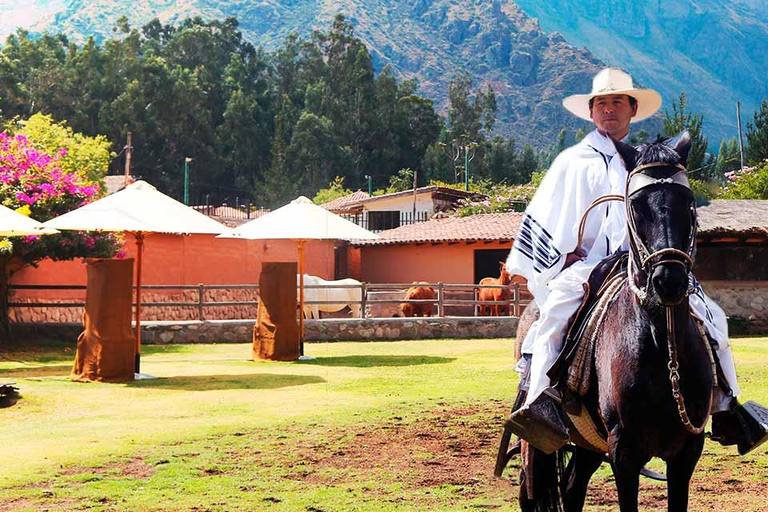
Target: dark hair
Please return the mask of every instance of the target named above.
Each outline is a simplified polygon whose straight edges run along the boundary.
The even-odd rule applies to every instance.
[[[633,107],[637,104],[637,100],[633,96],[627,95],[628,99],[631,107]],[[594,101],[594,97],[589,99],[589,105],[590,111],[593,107]]]

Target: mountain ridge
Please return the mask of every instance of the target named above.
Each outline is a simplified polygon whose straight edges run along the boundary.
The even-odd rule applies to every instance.
[[[761,95],[768,95],[764,79],[768,58],[760,53],[758,44],[748,46],[742,38],[768,39],[768,23],[755,13],[768,5],[765,0],[741,0],[725,7],[708,0],[645,4],[635,0],[618,0],[607,6],[595,0],[537,2],[530,0],[478,2],[469,0],[281,0],[265,0],[257,4],[241,0],[138,0],[128,6],[113,0],[35,0],[25,19],[30,30],[61,32],[82,43],[88,34],[103,39],[115,36],[111,29],[120,15],[127,15],[132,26],[140,26],[157,16],[162,23],[177,23],[186,17],[221,18],[236,16],[246,39],[273,51],[292,30],[305,37],[315,29],[327,30],[337,12],[344,13],[372,54],[377,70],[389,65],[399,77],[415,79],[422,93],[435,100],[440,111],[446,113],[448,82],[460,69],[470,71],[479,86],[491,85],[498,95],[498,132],[541,147],[552,143],[559,129],[589,128],[589,124],[574,118],[563,109],[560,102],[565,95],[588,92],[592,75],[606,64],[627,68],[639,85],[660,89],[666,106],[684,89],[694,111],[703,112],[711,146],[735,134],[735,100],[742,101],[743,121],[748,120]],[[707,30],[718,32],[711,38],[719,42],[711,57],[694,54],[692,48],[701,47]],[[660,129],[660,115],[640,126],[654,133]],[[726,65],[734,59],[737,71]],[[0,35],[9,28],[0,23]],[[732,50],[738,42],[744,51]],[[693,82],[702,86],[685,88]],[[667,45],[665,54],[659,46]]]

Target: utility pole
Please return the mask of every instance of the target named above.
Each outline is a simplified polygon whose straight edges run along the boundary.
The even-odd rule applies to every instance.
[[[741,165],[740,169],[744,169],[744,157],[743,144],[742,131],[740,115],[740,102],[737,102],[737,121],[739,137],[740,161],[740,165]]]
[[[124,185],[126,188],[129,184],[131,163],[132,151],[132,133],[128,131],[127,136],[126,152],[125,167],[125,176]]]
[[[418,171],[414,170],[413,183],[413,209],[412,213],[413,213],[413,221],[415,224],[416,210],[416,203],[417,191],[418,175]]]
[[[466,149],[466,146],[464,151],[465,155],[465,191],[469,192],[469,164],[470,160],[469,157],[469,153]]]
[[[189,164],[193,159],[187,156],[184,163],[184,204],[187,205],[189,204]]]
[[[479,145],[475,142],[462,143],[458,140],[453,140],[454,154],[454,163],[456,163],[463,153],[464,155],[464,172],[465,190],[469,192],[469,179],[470,175],[469,166],[470,162],[474,159],[476,150]],[[458,182],[458,176],[456,178]]]

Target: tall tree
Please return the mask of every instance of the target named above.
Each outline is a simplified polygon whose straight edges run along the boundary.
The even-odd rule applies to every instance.
[[[702,133],[703,115],[699,113],[697,114],[689,111],[685,93],[681,92],[678,99],[672,101],[671,108],[671,112],[666,109],[663,124],[664,133],[668,136],[672,137],[687,129],[691,137],[692,144],[689,154],[687,167],[692,171],[701,168],[706,154],[707,144],[707,139]]]
[[[768,159],[768,100],[763,99],[759,107],[754,114],[752,121],[747,123],[747,132],[746,130],[747,146],[745,152],[745,158],[749,164],[754,165]]]
[[[335,140],[332,121],[324,117],[320,117],[308,112],[303,112],[300,117],[293,131],[290,145],[288,149],[288,157],[290,174],[298,180],[300,192],[304,195],[312,195],[331,180],[334,170],[333,163],[339,150]]]
[[[448,116],[452,139],[479,142],[485,138],[481,131],[490,132],[494,124],[497,106],[494,92],[489,86],[485,92],[477,92],[473,91],[474,80],[469,73],[465,71],[456,75],[449,85],[448,95],[450,104]]]
[[[297,195],[300,183],[299,178],[291,173],[287,162],[289,139],[286,121],[288,107],[284,103],[275,118],[275,131],[271,147],[271,163],[270,168],[263,181],[262,195],[265,199],[265,206],[278,207],[285,204]]]

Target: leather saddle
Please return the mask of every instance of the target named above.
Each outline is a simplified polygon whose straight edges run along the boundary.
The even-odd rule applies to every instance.
[[[569,326],[561,354],[547,373],[553,383],[563,381],[568,368],[574,359],[580,342],[583,338],[591,317],[594,315],[602,297],[614,279],[625,276],[627,271],[628,251],[618,251],[604,259],[593,269],[587,281],[584,285],[585,293],[580,308],[571,320]]]

